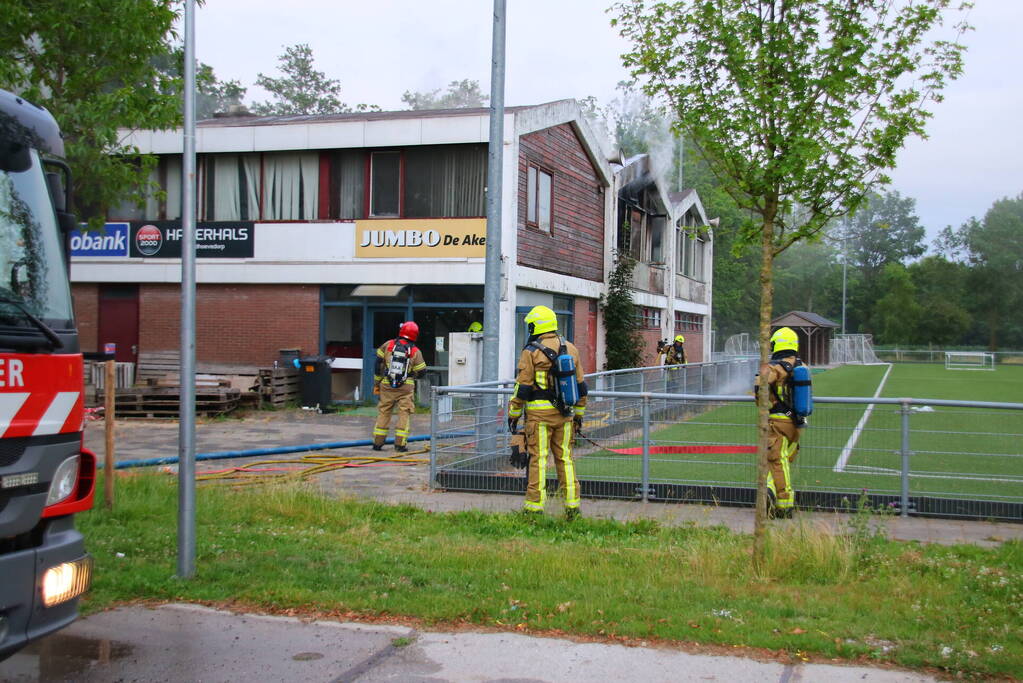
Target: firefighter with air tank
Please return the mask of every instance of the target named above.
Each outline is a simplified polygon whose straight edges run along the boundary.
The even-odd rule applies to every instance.
[[[525,449],[513,447],[511,465],[528,468],[528,481],[523,512],[529,514],[542,514],[546,500],[546,485],[549,456],[553,456],[564,502],[566,519],[570,521],[580,516],[580,492],[571,452],[573,433],[581,433],[587,390],[577,348],[558,334],[556,314],[548,306],[534,306],[525,317],[529,337],[520,355],[514,392],[509,402],[508,417],[509,432],[516,436],[519,421],[525,411]]]
[[[806,426],[806,418],[812,411],[809,370],[798,356],[799,343],[797,334],[789,327],[781,327],[771,336],[772,354],[768,363],[761,366],[754,384],[754,394],[759,405],[761,398],[759,391],[761,375],[766,378],[769,401],[769,429],[768,456],[769,472],[767,480],[768,496],[768,514],[775,517],[791,517],[795,500],[791,477],[790,466],[798,454],[801,431]]]
[[[373,432],[373,450],[381,451],[386,440],[393,411],[398,411],[394,442],[396,452],[407,452],[407,446],[411,417],[415,407],[414,398],[415,380],[424,374],[427,366],[421,351],[415,345],[419,332],[418,325],[411,320],[400,325],[398,337],[387,341],[377,349],[374,377],[374,394],[379,396],[378,416]]]

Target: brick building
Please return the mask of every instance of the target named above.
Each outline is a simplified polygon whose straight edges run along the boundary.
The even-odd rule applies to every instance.
[[[337,400],[365,396],[370,387],[375,346],[394,336],[401,320],[416,319],[432,382],[447,381],[447,334],[462,331],[483,316],[488,109],[460,109],[278,117],[230,116],[199,122],[197,133],[197,364],[266,367],[285,349],[328,354],[347,381],[334,383]],[[604,342],[598,308],[618,237],[615,219],[621,180],[573,100],[540,105],[506,108],[503,170],[500,377],[511,377],[524,336],[523,315],[535,304],[549,305],[558,313],[562,332],[579,346],[587,373],[602,367]],[[112,212],[103,235],[76,235],[72,241],[72,280],[83,350],[92,350],[114,341],[119,360],[134,361],[140,351],[173,350],[179,340],[181,131],[142,131],[129,134],[130,142],[160,159],[153,178],[164,191],[141,206],[124,206]],[[649,300],[663,307],[666,322],[673,316],[670,288]],[[673,222],[678,208],[659,191]]]

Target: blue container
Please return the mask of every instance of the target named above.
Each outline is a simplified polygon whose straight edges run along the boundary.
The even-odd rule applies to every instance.
[[[813,408],[811,377],[810,369],[804,365],[797,365],[792,372],[792,404],[794,413],[799,417],[806,417],[812,414]]]
[[[565,406],[574,406],[580,400],[578,386],[575,375],[576,371],[574,360],[572,356],[566,352],[561,354],[557,358],[557,370],[556,374],[560,395]]]

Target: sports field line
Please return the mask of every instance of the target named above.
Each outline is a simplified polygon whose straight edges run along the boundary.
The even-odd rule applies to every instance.
[[[964,481],[987,483],[995,482],[1000,483],[1023,483],[1023,478],[1017,477],[1000,477],[970,474],[910,472],[910,479],[932,479]],[[902,476],[899,470],[887,468],[857,465],[848,465],[845,471],[851,473],[888,476]]]
[[[839,473],[843,472],[853,449],[874,408],[875,404],[871,403],[866,408],[862,416],[844,447],[833,470],[834,472]],[[873,397],[878,398],[894,365],[888,362],[886,371]]]

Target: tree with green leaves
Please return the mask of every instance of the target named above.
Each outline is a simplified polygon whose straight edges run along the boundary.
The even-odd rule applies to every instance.
[[[149,190],[149,171],[155,166],[155,157],[141,157],[136,147],[123,143],[123,129],[166,129],[180,125],[180,81],[156,67],[158,60],[171,55],[178,1],[170,0],[138,0],[134,2],[98,3],[88,0],[6,0],[3,5],[3,29],[0,33],[0,86],[48,109],[55,116],[65,138],[67,161],[73,170],[75,210],[96,227],[103,224],[108,208],[127,198],[142,202]]]
[[[970,309],[973,297],[969,296],[967,284],[970,270],[965,264],[948,260],[940,255],[931,255],[911,264],[907,267],[916,292],[916,300],[923,312],[918,318],[913,340],[917,344],[935,345],[942,348],[963,344],[973,324],[973,318]]]
[[[453,81],[449,83],[446,91],[442,93],[440,89],[424,92],[405,91],[401,98],[410,110],[424,110],[486,107],[490,96],[482,93],[479,81],[467,79],[459,81]]]
[[[946,81],[961,74],[963,46],[955,40],[929,40],[932,31],[942,24],[952,0],[678,0],[674,1],[622,0],[613,7],[614,23],[633,45],[622,58],[635,77],[645,80],[644,91],[671,105],[687,144],[694,144],[732,198],[752,217],[739,227],[739,241],[760,246],[760,326],[761,362],[768,362],[772,315],[774,258],[792,244],[816,235],[830,220],[855,210],[872,187],[886,183],[885,171],[895,166],[896,154],[910,135],[923,136],[930,104],[939,101]],[[762,566],[766,541],[766,485],[769,426],[766,401],[759,409],[758,486],[753,557],[755,566]],[[766,396],[766,378],[762,374],[760,391]]]
[[[913,342],[919,319],[925,312],[918,302],[916,288],[906,267],[900,263],[893,262],[885,265],[880,276],[880,291],[884,293],[876,302],[874,309],[875,327],[877,334],[876,340],[883,344],[907,344]]]
[[[1023,325],[1019,312],[1023,307],[1023,211],[1023,193],[1014,198],[1004,198],[996,201],[980,221],[973,217],[956,231],[946,228],[941,235],[945,249],[960,256],[971,267],[968,282],[969,296],[984,326],[989,350],[994,351],[1005,344],[1014,345],[1023,343]]]
[[[614,266],[609,277],[607,295],[602,295],[599,306],[602,312],[605,331],[606,360],[605,369],[612,370],[638,367],[641,361],[643,343],[638,331],[635,306],[632,296],[632,275],[636,262],[625,254],[617,254]]]
[[[339,80],[327,78],[324,72],[318,71],[313,66],[314,57],[309,44],[299,44],[287,48],[279,58],[279,70],[282,75],[275,78],[259,72],[256,85],[265,89],[274,97],[272,101],[255,103],[251,110],[258,115],[324,115],[356,111],[379,110],[375,105],[358,104],[354,109],[340,100],[341,89]]]
[[[196,119],[200,120],[212,118],[214,114],[229,111],[232,107],[241,106],[247,89],[237,80],[222,81],[218,79],[211,66],[199,62],[196,72]]]

